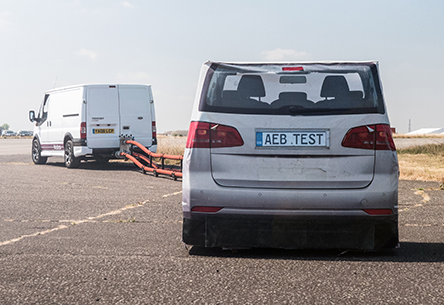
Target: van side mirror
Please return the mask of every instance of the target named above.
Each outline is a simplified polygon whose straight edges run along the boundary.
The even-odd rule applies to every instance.
[[[29,110],[29,120],[32,122],[37,121],[35,117],[35,113],[32,109],[30,112]]]

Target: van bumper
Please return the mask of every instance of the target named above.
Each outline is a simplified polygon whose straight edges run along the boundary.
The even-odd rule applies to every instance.
[[[76,157],[80,157],[92,154],[92,150],[85,146],[74,146],[74,156]]]
[[[206,247],[241,248],[273,248],[296,249],[338,249],[376,251],[383,249],[396,247],[399,241],[398,232],[398,215],[380,216],[315,216],[300,216],[296,217],[245,215],[219,215],[198,213],[201,215],[186,215],[183,220],[183,242],[190,245]]]

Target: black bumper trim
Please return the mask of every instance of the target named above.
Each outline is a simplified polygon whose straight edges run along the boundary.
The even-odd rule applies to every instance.
[[[242,248],[273,248],[296,249],[332,249],[365,250],[371,251],[397,247],[399,241],[398,232],[398,222],[397,215],[385,216],[352,217],[348,216],[330,217],[283,217],[261,216],[224,215],[201,215],[183,219],[183,240],[186,244],[205,247]]]
[[[73,142],[74,146],[87,146],[86,141],[86,139],[73,139]]]

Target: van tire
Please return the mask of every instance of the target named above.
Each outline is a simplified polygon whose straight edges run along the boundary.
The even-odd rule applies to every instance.
[[[32,159],[35,165],[36,164],[45,164],[47,160],[47,157],[42,157],[41,154],[41,146],[39,140],[36,138],[35,138],[32,143]]]
[[[79,167],[80,162],[80,158],[75,157],[74,154],[74,145],[71,139],[65,142],[64,149],[65,153],[64,156],[65,166],[68,168],[75,168]]]

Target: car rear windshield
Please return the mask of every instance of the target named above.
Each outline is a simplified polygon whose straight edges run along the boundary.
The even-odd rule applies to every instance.
[[[369,113],[385,113],[376,64],[372,63],[347,63],[325,64],[316,63],[308,64],[236,64],[212,63],[206,76],[200,103],[200,111],[211,112],[251,114],[298,115],[360,114]]]

